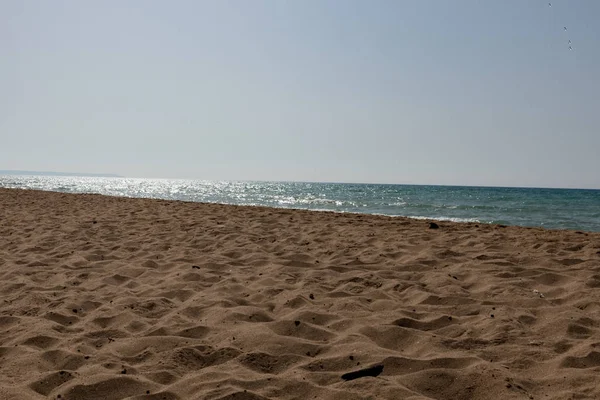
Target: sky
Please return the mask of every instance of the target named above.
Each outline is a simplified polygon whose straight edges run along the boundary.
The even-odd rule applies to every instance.
[[[342,0],[86,1],[0,0],[0,169],[117,173],[131,177],[225,180],[264,180],[600,188],[600,2],[596,0],[559,1],[517,0],[413,0]]]

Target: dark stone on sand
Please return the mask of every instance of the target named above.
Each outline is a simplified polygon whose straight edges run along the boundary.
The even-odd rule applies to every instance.
[[[310,299],[313,300],[314,300],[314,295],[311,293],[309,296]]]
[[[348,373],[341,376],[341,378],[347,381],[356,379],[364,377],[374,377],[378,376],[383,372],[384,366],[382,365],[377,365],[375,366]]]
[[[121,372],[121,374],[127,374],[127,370],[125,369],[124,368]]]
[[[300,321],[298,320],[296,320],[295,322],[294,320],[295,326],[299,326],[300,325]]]
[[[193,265],[192,268],[195,269],[200,269],[200,267],[195,265]]]
[[[76,309],[71,310],[75,313],[76,313],[79,311]]]
[[[439,229],[439,225],[433,222],[430,222],[429,225],[429,229]]]

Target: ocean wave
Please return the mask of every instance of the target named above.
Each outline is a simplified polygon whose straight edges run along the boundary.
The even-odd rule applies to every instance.
[[[452,222],[475,223],[488,223],[476,218],[463,218],[457,217],[435,216],[402,216],[408,218],[420,220],[428,220],[445,221]]]
[[[311,197],[307,198],[298,198],[290,196],[291,197],[278,197],[270,199],[265,199],[267,202],[271,201],[277,204],[287,206],[320,206],[351,207],[359,207],[358,203],[352,201],[344,200],[340,200],[324,198]]]

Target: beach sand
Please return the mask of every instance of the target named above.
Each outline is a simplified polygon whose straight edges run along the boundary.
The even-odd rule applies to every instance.
[[[19,399],[423,399],[600,399],[600,234],[580,232],[439,222],[439,229],[431,229],[428,221],[389,217],[221,205],[0,189],[0,398]],[[372,367],[367,376],[344,374]]]

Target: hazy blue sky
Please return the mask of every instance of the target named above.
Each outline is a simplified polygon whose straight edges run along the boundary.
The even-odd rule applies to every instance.
[[[288,180],[522,186],[600,187],[600,0],[557,1],[511,0],[319,1],[315,0],[231,1],[48,1],[0,0],[0,169],[15,169],[118,173],[128,176],[252,180]]]

